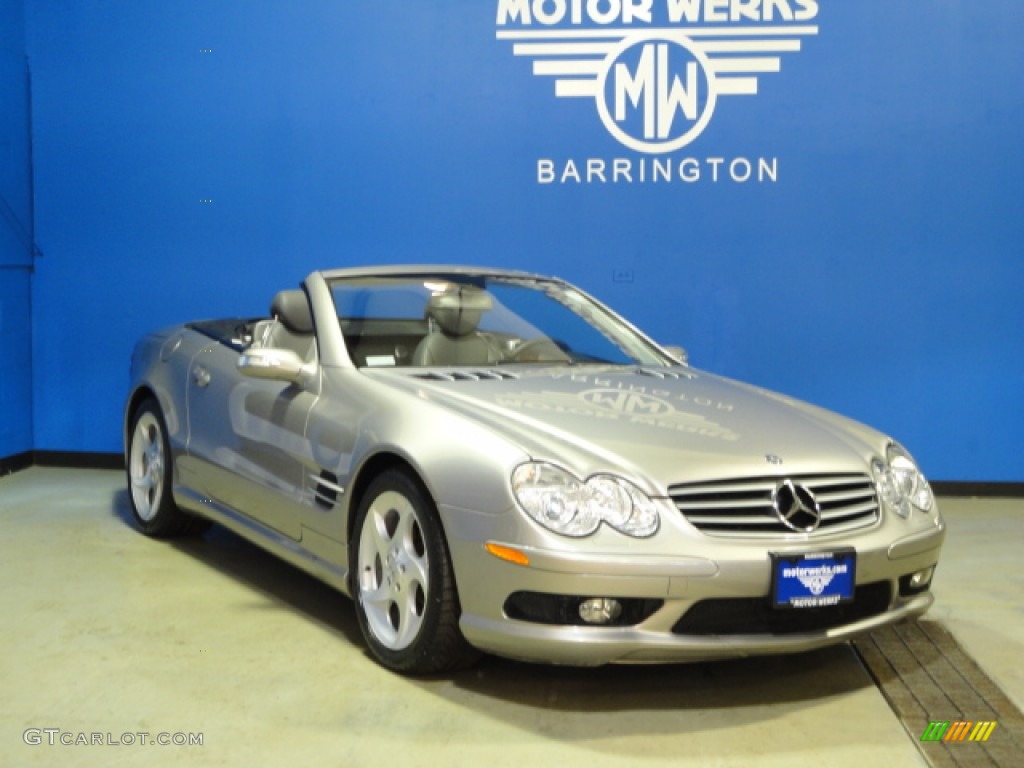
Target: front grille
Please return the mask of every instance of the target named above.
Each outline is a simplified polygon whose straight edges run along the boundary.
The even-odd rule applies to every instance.
[[[699,530],[709,535],[754,538],[771,538],[795,533],[780,520],[772,504],[773,491],[786,477],[762,477],[670,486],[669,496],[686,519]],[[812,493],[820,506],[822,513],[820,524],[809,536],[818,536],[845,532],[873,525],[879,518],[879,506],[874,484],[868,476],[860,474],[815,474],[790,477],[793,483],[804,487]]]
[[[765,634],[780,635],[819,631],[839,627],[884,613],[889,607],[892,591],[889,582],[877,582],[856,587],[853,602],[828,607],[801,609],[774,609],[769,598],[732,598],[703,600],[694,604],[671,630],[678,635],[734,635]]]

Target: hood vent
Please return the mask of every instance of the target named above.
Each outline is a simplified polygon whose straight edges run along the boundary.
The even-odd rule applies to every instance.
[[[637,374],[661,379],[684,380],[693,380],[697,378],[697,374],[687,371],[681,371],[670,368],[650,368],[640,367],[635,370]]]
[[[433,381],[456,381],[511,380],[518,379],[519,376],[510,372],[491,369],[476,370],[432,371],[428,373],[415,374],[415,378]]]

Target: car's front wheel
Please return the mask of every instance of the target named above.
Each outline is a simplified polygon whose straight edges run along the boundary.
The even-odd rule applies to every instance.
[[[354,565],[353,591],[359,624],[372,654],[386,667],[407,674],[427,674],[453,670],[471,662],[477,655],[464,639],[458,626],[460,607],[449,555],[435,506],[427,493],[417,481],[405,471],[389,470],[374,478],[357,510],[350,562]]]
[[[208,527],[209,522],[184,513],[175,505],[172,495],[173,470],[165,423],[156,400],[146,399],[135,411],[131,422],[126,461],[126,466],[133,516],[140,529],[149,536],[163,537],[200,532]]]

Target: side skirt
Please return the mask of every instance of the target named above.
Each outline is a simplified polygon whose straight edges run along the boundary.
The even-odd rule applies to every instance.
[[[314,555],[299,542],[287,537],[276,531],[231,508],[205,497],[184,486],[176,485],[173,492],[175,501],[181,508],[219,524],[239,535],[261,548],[333,587],[347,596],[351,596],[348,581],[348,570]]]

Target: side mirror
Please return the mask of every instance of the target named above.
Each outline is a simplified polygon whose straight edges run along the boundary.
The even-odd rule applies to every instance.
[[[662,347],[673,359],[684,365],[688,365],[688,355],[686,351],[683,347],[675,345],[667,345]]]
[[[293,350],[278,348],[256,348],[248,350],[241,355],[237,364],[238,370],[244,375],[252,378],[282,381],[302,385],[314,375],[316,368],[315,363],[305,363]]]

